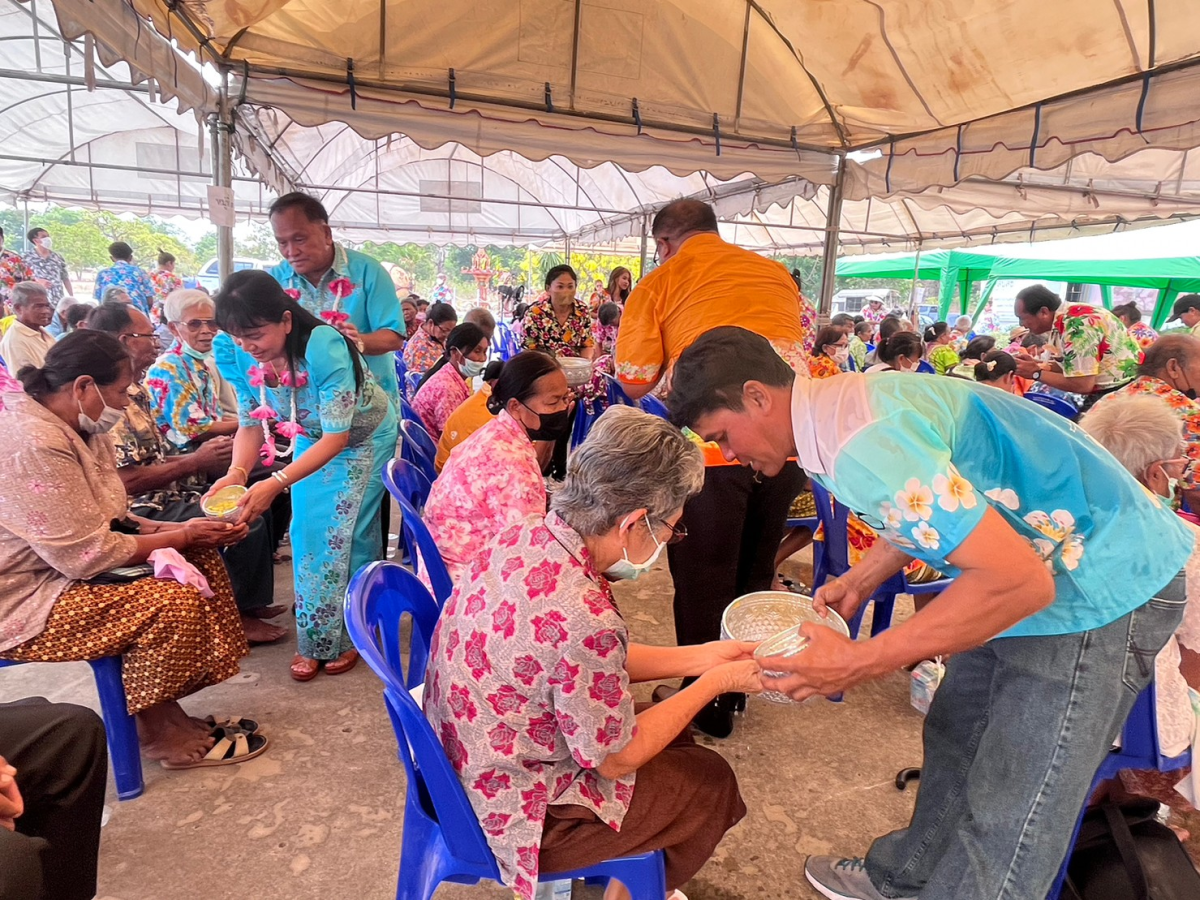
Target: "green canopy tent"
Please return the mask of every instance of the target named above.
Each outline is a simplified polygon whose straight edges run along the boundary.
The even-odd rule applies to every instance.
[[[842,258],[837,261],[836,275],[840,277],[915,279],[939,281],[939,318],[944,319],[949,315],[956,290],[959,296],[959,313],[976,316],[991,294],[991,270],[995,260],[1024,245],[1002,247],[992,246],[977,248],[933,250],[928,252],[885,254]],[[972,283],[986,281],[982,299],[973,310],[967,310]]]
[[[1200,219],[1180,224],[1021,246],[995,258],[991,270],[992,283],[1001,280],[1044,280],[1096,284],[1100,285],[1106,306],[1111,307],[1111,289],[1113,285],[1159,289],[1160,293],[1151,321],[1155,328],[1162,326],[1178,294],[1200,290]]]

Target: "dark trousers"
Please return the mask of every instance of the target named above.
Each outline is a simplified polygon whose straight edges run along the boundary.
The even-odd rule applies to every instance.
[[[241,541],[221,551],[232,585],[236,604],[239,610],[245,612],[270,606],[273,602],[274,575],[271,515],[269,510],[266,515],[251,524],[249,534]],[[144,508],[134,508],[134,513],[149,519],[165,522],[181,522],[204,515],[198,502],[178,500],[164,504],[162,511]]]
[[[39,697],[0,704],[0,756],[19,771],[16,778],[26,811],[16,820],[14,833],[0,826],[0,900],[90,900],[95,896],[101,821],[107,774],[107,758],[104,727],[99,717],[89,709],[68,704],[52,704]]]
[[[684,541],[668,546],[668,561],[674,584],[674,610],[677,644],[690,645],[719,639],[722,614],[731,601],[746,593],[770,589],[774,575],[774,560],[784,533],[788,509],[804,485],[804,472],[791,462],[777,476],[756,481],[752,470],[741,466],[707,466],[703,490],[686,504],[681,521],[689,533]]]

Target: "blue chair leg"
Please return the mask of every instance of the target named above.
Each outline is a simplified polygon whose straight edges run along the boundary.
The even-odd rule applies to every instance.
[[[886,595],[874,597],[873,618],[871,632],[872,637],[877,636],[890,626],[893,615],[896,598],[896,594],[884,594]]]
[[[139,741],[134,718],[128,712],[121,673],[122,657],[114,656],[89,661],[94,673],[104,721],[111,765],[119,799],[123,801],[136,798],[144,792],[144,786]]]

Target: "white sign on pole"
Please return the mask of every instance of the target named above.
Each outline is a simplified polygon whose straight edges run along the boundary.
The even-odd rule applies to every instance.
[[[234,206],[234,193],[232,188],[209,185],[207,191],[210,221],[216,227],[233,227],[236,223],[236,216]]]

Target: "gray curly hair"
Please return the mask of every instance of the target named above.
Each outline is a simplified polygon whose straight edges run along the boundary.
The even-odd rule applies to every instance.
[[[650,519],[662,522],[682,508],[685,502],[703,488],[704,464],[701,449],[667,421],[627,406],[612,406],[598,419],[584,442],[569,458],[564,486],[554,494],[551,506],[576,532],[585,537],[605,534],[634,509],[646,508]]]

